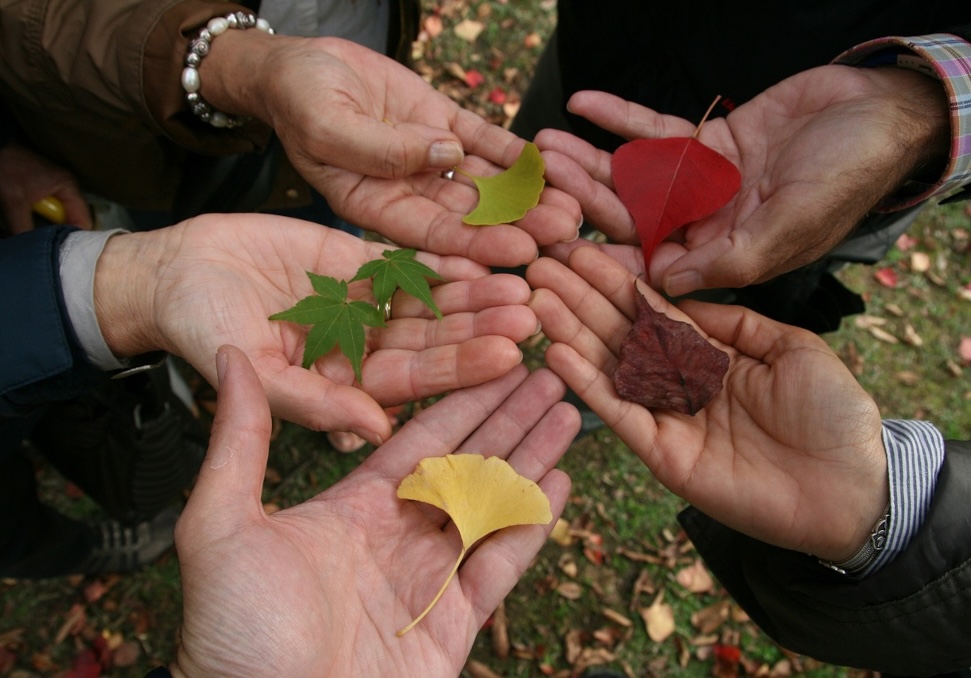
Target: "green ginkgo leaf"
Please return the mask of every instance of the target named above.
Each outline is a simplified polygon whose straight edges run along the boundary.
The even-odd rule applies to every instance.
[[[302,363],[304,368],[308,368],[320,357],[328,353],[336,344],[351,363],[356,378],[360,383],[365,343],[364,326],[381,327],[384,323],[383,314],[374,306],[365,302],[347,300],[348,287],[347,282],[307,272],[309,278],[316,294],[304,298],[289,309],[270,316],[270,320],[289,321],[313,326],[307,336]]]
[[[415,259],[416,249],[399,249],[383,251],[383,259],[370,261],[361,266],[351,282],[373,278],[372,289],[379,309],[383,309],[390,301],[397,287],[420,300],[428,306],[438,318],[442,318],[441,312],[435,304],[426,278],[443,279],[435,271]]]
[[[544,175],[545,164],[537,146],[532,143],[527,143],[516,162],[510,167],[498,175],[487,177],[480,177],[461,172],[472,179],[479,191],[479,201],[475,209],[463,218],[463,222],[470,225],[493,225],[513,222],[522,218],[528,210],[536,206],[545,183]]]

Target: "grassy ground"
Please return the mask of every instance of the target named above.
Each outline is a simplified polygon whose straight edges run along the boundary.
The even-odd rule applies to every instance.
[[[606,664],[634,676],[785,675],[846,676],[853,672],[792,655],[762,635],[716,584],[710,581],[675,522],[683,503],[657,484],[639,461],[606,429],[578,441],[562,463],[574,480],[574,491],[564,515],[568,528],[558,540],[549,540],[530,570],[476,640],[468,676],[572,676],[586,665]],[[848,320],[827,339],[876,399],[886,417],[933,419],[950,437],[971,437],[971,368],[959,353],[960,340],[971,333],[971,282],[970,219],[961,205],[929,210],[884,261],[874,267],[850,266],[840,274],[846,285],[867,297],[867,315]],[[35,583],[0,581],[0,676],[62,676],[85,652],[110,647],[117,662],[107,675],[138,676],[174,655],[181,603],[177,562],[171,552],[145,571],[125,577],[62,579]],[[556,15],[552,0],[471,1],[465,0],[426,1],[426,31],[415,52],[418,70],[443,91],[497,123],[506,125],[513,114]],[[362,460],[364,453],[342,456],[327,452],[324,436],[290,425],[282,425],[272,447],[263,500],[281,507],[302,501],[335,482]],[[50,499],[76,515],[94,515],[97,509],[85,498],[74,495],[51,471],[41,468],[41,480]],[[648,626],[657,634],[670,614],[674,629],[661,640],[652,640]],[[731,647],[741,650],[738,664],[718,660]],[[212,398],[207,388],[196,384],[203,406]],[[879,281],[888,280],[885,269],[896,273],[895,288]],[[531,361],[539,361],[542,344],[530,348]]]

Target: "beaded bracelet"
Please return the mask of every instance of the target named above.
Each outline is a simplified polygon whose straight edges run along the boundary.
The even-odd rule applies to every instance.
[[[267,21],[245,12],[233,12],[225,16],[211,19],[195,38],[189,42],[185,59],[185,66],[181,78],[181,84],[186,93],[185,97],[191,111],[202,120],[217,128],[232,128],[240,126],[249,120],[249,116],[231,115],[216,110],[198,94],[201,87],[199,67],[204,57],[209,53],[213,38],[231,28],[240,29],[256,28],[271,34],[275,33]]]

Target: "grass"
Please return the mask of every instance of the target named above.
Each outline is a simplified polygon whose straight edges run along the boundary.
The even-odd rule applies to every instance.
[[[712,653],[716,640],[742,649],[742,672],[776,675],[848,676],[860,674],[792,655],[762,635],[717,585],[696,593],[678,583],[678,574],[698,558],[676,524],[683,502],[659,485],[635,456],[610,431],[602,430],[577,442],[561,464],[575,482],[563,519],[571,526],[569,542],[549,541],[504,604],[509,647],[504,657],[495,651],[494,637],[502,625],[493,620],[478,636],[471,657],[504,677],[568,676],[586,663],[602,662],[636,676],[710,676],[717,667]],[[878,402],[885,417],[925,418],[936,422],[950,437],[971,438],[971,383],[958,352],[960,337],[970,334],[971,302],[961,292],[971,281],[970,220],[962,205],[929,209],[912,228],[913,247],[893,250],[875,267],[852,265],[839,274],[843,282],[867,298],[867,323],[851,318],[826,339]],[[177,562],[171,552],[146,570],[129,576],[94,579],[72,578],[38,582],[0,582],[0,674],[20,677],[61,675],[80,651],[101,637],[107,643],[129,643],[138,651],[132,665],[110,671],[111,676],[137,676],[172,657],[177,647],[181,600]],[[554,3],[546,0],[480,2],[441,0],[426,3],[429,31],[416,47],[417,70],[444,92],[498,124],[508,125],[555,18]],[[281,508],[305,500],[337,481],[360,462],[364,454],[338,455],[328,452],[323,436],[286,423],[273,441],[263,500]],[[74,515],[94,515],[97,509],[87,499],[65,493],[63,482],[47,468],[40,475],[47,497]],[[674,616],[675,632],[660,643],[650,639],[641,614],[662,593]],[[692,618],[723,605],[728,617],[710,630],[700,629]],[[486,25],[474,42],[457,37],[452,29],[466,19]],[[899,283],[892,289],[875,280],[874,272],[884,268],[895,270]],[[540,362],[542,344],[528,347],[528,363],[535,368]],[[472,88],[461,75],[478,71],[485,80]],[[875,337],[874,326],[899,339],[895,344]],[[903,342],[908,323],[923,343]],[[84,618],[70,628],[66,621],[80,608]],[[196,397],[205,402],[213,396],[199,384]],[[916,253],[928,255],[930,268],[925,272]]]

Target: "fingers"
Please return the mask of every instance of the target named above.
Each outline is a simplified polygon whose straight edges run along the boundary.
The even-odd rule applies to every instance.
[[[368,458],[362,466],[389,478],[400,479],[412,472],[421,459],[432,456],[440,456],[455,452],[468,436],[484,422],[528,376],[529,372],[525,366],[521,365],[510,370],[501,377],[473,387],[456,390],[410,419],[391,439]]]
[[[503,337],[488,336],[471,339],[462,343],[430,348],[420,351],[382,350],[371,354],[365,361],[362,372],[363,389],[373,395],[382,406],[391,406],[441,394],[459,388],[476,385],[501,376],[522,362],[522,353],[515,342]]]
[[[266,379],[265,389],[272,409],[277,416],[316,431],[351,431],[373,444],[380,445],[391,436],[391,427],[387,416],[382,407],[364,391],[356,387],[338,384],[314,372],[295,365],[288,365]]]
[[[476,312],[495,307],[527,303],[530,295],[529,285],[519,275],[503,274],[494,274],[470,281],[461,281],[435,286],[432,290],[432,295],[436,305],[444,315],[466,312]],[[423,302],[407,294],[400,293],[395,296],[393,303],[393,318],[428,318],[435,317]]]
[[[90,208],[87,202],[83,197],[76,185],[71,184],[55,192],[55,194],[61,202],[65,211],[65,223],[71,224],[85,230],[90,230],[93,226],[93,222]]]
[[[585,118],[594,124],[625,139],[646,138],[661,138],[683,136],[689,136],[694,133],[697,124],[674,116],[658,114],[650,109],[605,92],[589,91],[581,91],[572,95],[567,105],[567,111]]]
[[[543,157],[547,159],[546,176],[550,184],[575,197],[581,206],[585,221],[595,226],[612,240],[633,244],[638,242],[638,238],[633,220],[629,212],[611,188],[612,184],[609,179],[609,154],[597,151],[602,156],[606,156],[608,167],[605,180],[595,180],[594,176],[602,171],[597,168],[585,168],[566,155],[557,151],[546,150]]]
[[[579,430],[579,418],[574,406],[561,402],[566,392],[564,383],[549,370],[541,369],[532,373],[502,404],[485,422],[462,443],[460,452],[504,457],[521,474],[536,481],[557,463]]]
[[[227,531],[261,514],[261,495],[271,432],[270,413],[262,385],[247,357],[236,347],[224,346],[217,351],[216,360],[219,383],[218,404],[208,451],[184,514],[187,522],[204,521],[212,532],[219,530]]]

